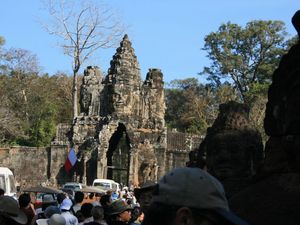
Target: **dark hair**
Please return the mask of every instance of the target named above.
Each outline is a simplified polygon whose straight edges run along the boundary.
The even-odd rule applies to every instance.
[[[90,203],[84,203],[81,207],[81,212],[85,218],[91,217],[92,215],[91,211],[92,212],[93,205]]]
[[[89,199],[93,199],[94,195],[94,193],[90,193],[89,195]]]
[[[19,204],[20,207],[23,208],[28,206],[31,201],[31,198],[29,194],[28,193],[24,193],[20,195],[18,200]]]
[[[81,211],[82,210],[78,210],[75,214],[75,215],[77,218],[79,223],[83,222],[85,218],[84,217]]]
[[[58,193],[57,196],[57,200],[58,204],[61,204],[62,202],[66,197],[64,193]]]
[[[173,224],[174,220],[176,217],[177,210],[184,206],[175,206],[159,203],[153,202],[150,206],[148,210],[145,214],[145,216],[142,224],[145,225],[168,225]],[[191,211],[194,219],[196,222],[196,224],[200,223],[200,224],[205,221],[210,222],[209,224],[218,225],[227,225],[231,224],[224,219],[218,214],[212,210],[202,209],[197,209],[188,207]]]
[[[92,215],[94,219],[94,220],[103,219],[104,217],[104,211],[102,207],[100,206],[94,206],[92,210]]]
[[[136,219],[137,221],[138,217],[142,214],[142,212],[141,208],[136,206],[136,208],[135,206],[131,212],[131,218],[130,223],[133,223]]]
[[[4,189],[0,188],[0,196],[5,194],[5,193]]]
[[[103,195],[100,200],[100,202],[101,206],[105,209],[108,205],[108,202],[109,204],[111,200],[111,196],[109,195]]]
[[[84,193],[80,191],[76,191],[78,192],[75,192],[75,196],[74,197],[75,203],[81,203],[83,201],[84,197]]]

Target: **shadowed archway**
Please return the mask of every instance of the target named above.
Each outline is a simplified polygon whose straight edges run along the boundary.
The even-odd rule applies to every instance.
[[[119,123],[118,127],[114,134],[111,137],[109,141],[109,147],[107,153],[107,177],[108,179],[112,179],[121,184],[128,185],[129,176],[130,158],[130,141],[127,133],[124,124]]]

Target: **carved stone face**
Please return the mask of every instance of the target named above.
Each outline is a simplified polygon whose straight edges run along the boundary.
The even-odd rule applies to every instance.
[[[209,141],[207,143],[207,163],[208,171],[218,178],[222,180],[233,178],[245,178],[251,176],[253,173],[253,158],[254,152],[253,145],[249,145],[249,143],[245,140],[248,138],[243,139],[238,131],[232,131],[230,132],[225,132],[216,134],[210,137]]]

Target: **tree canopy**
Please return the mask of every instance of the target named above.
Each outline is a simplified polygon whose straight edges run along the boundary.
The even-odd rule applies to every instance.
[[[224,84],[217,88],[212,87],[209,85],[203,85],[195,78],[188,78],[181,80],[173,80],[165,90],[166,102],[167,107],[165,119],[169,128],[175,128],[179,131],[184,132],[205,134],[206,130],[212,123],[217,116],[219,104],[228,101],[236,99],[236,95],[230,84]]]
[[[211,61],[211,65],[204,68],[200,74],[208,76],[208,80],[214,85],[219,86],[225,81],[231,82],[239,94],[242,101],[248,102],[247,95],[248,91],[255,86],[256,90],[261,89],[261,91],[266,92],[268,86],[271,82],[271,77],[278,64],[281,57],[287,50],[291,40],[286,40],[287,34],[284,23],[280,21],[271,21],[256,20],[248,22],[244,28],[238,25],[229,22],[220,26],[218,31],[208,34],[205,38],[205,44],[203,50],[207,51],[207,56]]]
[[[41,74],[38,59],[34,54],[27,50],[15,48],[8,49],[4,48],[4,38],[0,38],[3,44],[1,48],[0,63],[0,145],[7,145],[14,144],[34,146],[45,146],[49,145],[55,134],[57,124],[63,122],[70,122],[72,115],[72,99],[71,95],[72,79],[64,74],[57,74],[50,77],[46,74]]]

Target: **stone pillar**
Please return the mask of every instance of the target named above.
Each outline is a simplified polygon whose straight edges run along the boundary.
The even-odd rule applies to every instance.
[[[128,173],[129,171],[128,178],[128,184],[127,184],[128,186],[133,182],[134,178],[134,152],[132,148],[131,148],[132,146],[130,145],[130,150],[128,151],[130,151],[129,155],[130,153],[129,160],[129,169]]]
[[[87,166],[88,156],[85,155],[84,157],[84,161],[83,166],[84,167],[83,170],[83,174],[82,183],[86,185],[87,177],[87,173],[86,172],[87,168],[86,164]]]

